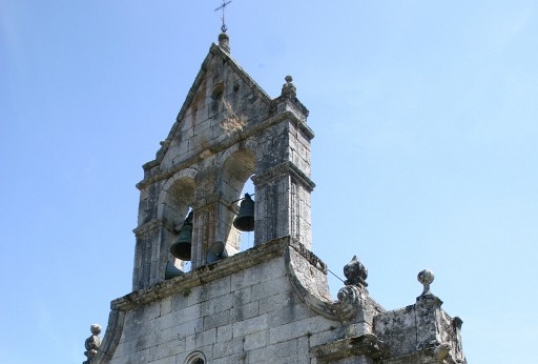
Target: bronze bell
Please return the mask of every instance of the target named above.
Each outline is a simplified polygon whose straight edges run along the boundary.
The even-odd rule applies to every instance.
[[[165,280],[167,280],[180,276],[185,275],[185,273],[180,269],[174,266],[174,264],[169,261],[168,260],[165,270]]]
[[[241,231],[254,231],[254,206],[255,202],[253,201],[248,193],[245,193],[245,197],[241,203],[239,212],[237,216],[233,222],[234,227]]]
[[[185,220],[179,232],[177,240],[170,246],[170,251],[173,256],[184,261],[191,261],[192,232],[192,210]]]

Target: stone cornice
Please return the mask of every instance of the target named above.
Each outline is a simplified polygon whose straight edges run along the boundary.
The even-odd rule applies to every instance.
[[[435,354],[435,350],[436,346],[432,345],[432,346],[422,349],[420,349],[410,354],[405,355],[391,358],[385,358],[383,361],[384,364],[407,364],[405,363],[424,364],[438,363],[447,364],[460,364],[463,362],[460,360],[456,360],[450,355],[441,360],[436,359]],[[465,360],[463,363],[467,363]]]
[[[286,161],[271,168],[258,175],[253,176],[252,180],[255,185],[263,181],[264,182],[281,176],[287,174],[291,175],[294,179],[298,181],[304,186],[311,192],[315,188],[315,183],[291,161]]]
[[[287,105],[285,107],[289,109],[293,110],[298,113],[297,117],[302,121],[297,125],[302,132],[306,135],[309,140],[312,140],[314,137],[314,133],[310,127],[306,123],[306,118],[308,117],[309,113],[308,109],[295,97],[295,98],[281,96],[271,101],[272,105],[283,104]]]
[[[144,234],[146,234],[151,231],[158,228],[165,226],[168,230],[173,231],[174,229],[173,225],[168,221],[165,219],[154,219],[144,224],[139,226],[133,230],[133,232],[137,238],[142,238]]]
[[[128,311],[193,287],[213,281],[272,259],[279,256],[285,256],[289,268],[290,280],[294,280],[294,288],[301,287],[301,297],[311,296],[307,289],[302,286],[290,264],[291,258],[288,249],[293,249],[308,261],[311,265],[326,275],[328,267],[317,256],[302,245],[287,236],[273,240],[232,256],[224,260],[208,265],[203,266],[182,276],[158,283],[145,289],[133,292],[111,302],[111,310]],[[332,308],[323,308],[324,312],[329,314],[328,318],[340,321],[346,316],[343,309],[338,307],[340,305],[327,301],[322,304],[327,304]],[[319,306],[318,302],[313,306]]]
[[[121,298],[115,300],[111,302],[111,310],[127,311],[134,309],[183,291],[189,290],[194,287],[216,280],[234,273],[283,255],[289,240],[288,236],[262,244],[218,262],[200,267],[184,275],[169,280],[163,281],[145,289],[133,292]]]
[[[364,356],[374,359],[377,359],[383,357],[385,352],[383,343],[378,340],[374,335],[362,335],[358,337],[348,338],[320,345],[312,348],[312,352],[319,362],[324,363],[330,363],[342,359],[351,357]]]

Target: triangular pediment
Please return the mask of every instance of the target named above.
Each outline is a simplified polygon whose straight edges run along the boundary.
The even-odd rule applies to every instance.
[[[164,164],[160,168],[169,168],[180,159],[186,159],[201,152],[205,145],[213,144],[225,139],[229,134],[267,118],[271,100],[269,96],[241,67],[221,46],[213,43],[187,95],[186,99],[166,140],[162,143],[162,147],[153,163]]]

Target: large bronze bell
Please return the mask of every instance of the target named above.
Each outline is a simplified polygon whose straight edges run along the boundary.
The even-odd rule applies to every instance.
[[[253,201],[248,193],[245,193],[245,197],[241,203],[239,212],[237,216],[233,222],[234,227],[241,231],[254,231],[254,206],[255,202]]]
[[[192,210],[185,220],[179,232],[178,237],[174,243],[170,247],[170,251],[173,256],[184,261],[191,261],[192,234]]]

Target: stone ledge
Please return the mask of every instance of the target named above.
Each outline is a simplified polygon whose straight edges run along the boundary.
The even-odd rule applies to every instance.
[[[172,295],[221,278],[255,265],[265,262],[279,256],[283,256],[286,248],[290,241],[290,237],[283,237],[260,245],[212,264],[202,266],[182,276],[179,276],[172,279],[160,282],[148,288],[133,292],[123,297],[117,299],[111,302],[111,310],[128,311]]]
[[[153,230],[158,228],[163,227],[167,228],[170,232],[174,230],[173,224],[171,223],[167,220],[163,218],[164,219],[154,219],[147,222],[141,225],[134,229],[133,228],[133,232],[137,238],[140,238],[145,234]]]
[[[390,358],[386,358],[383,360],[383,364],[466,364],[468,361],[455,361],[450,355],[442,360],[435,359],[435,347],[428,347],[407,355]]]
[[[259,184],[263,181],[264,182],[281,176],[289,173],[292,177],[303,185],[311,193],[315,187],[315,183],[291,161],[287,161],[270,168],[262,173],[258,175],[253,176],[252,180],[255,185]]]
[[[336,360],[352,357],[361,356],[366,356],[373,359],[379,359],[383,357],[385,352],[384,344],[373,335],[363,335],[358,337],[348,338],[317,346],[311,349],[311,351],[316,358],[322,363],[330,363]]]
[[[295,97],[280,96],[272,100],[273,105],[282,104],[286,104],[285,107],[289,107],[294,109],[302,115],[305,120],[309,115],[309,110]],[[299,129],[306,135],[309,140],[312,140],[314,137],[314,133],[310,127],[304,121],[298,125]]]

